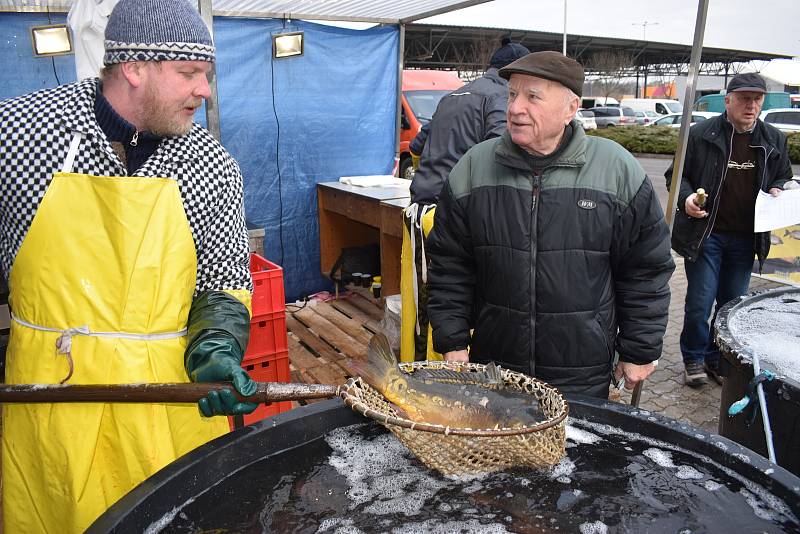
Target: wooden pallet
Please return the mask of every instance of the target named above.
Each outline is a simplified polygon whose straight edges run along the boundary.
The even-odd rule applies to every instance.
[[[287,315],[288,342],[291,378],[293,382],[343,385],[352,374],[348,364],[350,358],[363,359],[366,355],[367,347],[372,334],[380,330],[379,323],[383,316],[383,310],[379,300],[373,298],[365,292],[349,292],[336,300],[308,304],[300,309],[288,308]],[[300,405],[316,401],[299,401]]]

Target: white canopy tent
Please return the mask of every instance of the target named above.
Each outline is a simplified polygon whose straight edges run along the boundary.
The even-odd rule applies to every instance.
[[[265,0],[192,0],[197,2],[198,8],[206,23],[213,33],[212,15],[257,18],[268,18],[397,24],[400,30],[398,53],[397,119],[396,130],[398,137],[400,128],[400,93],[402,86],[403,59],[405,24],[422,19],[490,1],[486,0],[287,0],[280,1]],[[69,11],[78,0],[0,0],[0,11]],[[212,70],[211,77],[212,98],[207,102],[206,111],[208,128],[218,139],[219,135],[219,113],[217,101],[216,77]],[[82,4],[90,8],[82,10],[81,16],[91,17],[95,6],[102,4],[101,10],[104,16],[109,12],[117,0],[87,0]],[[94,22],[71,24],[73,28],[79,27],[86,28],[88,38],[91,33],[91,39],[99,39],[98,23],[96,17]],[[75,53],[89,54],[92,46],[87,43]],[[76,64],[84,64],[91,61],[86,58],[76,58]],[[76,41],[81,40],[81,35],[73,35]]]
[[[214,15],[317,20],[366,22],[386,24],[403,24],[490,1],[488,0],[307,0],[303,1],[291,0],[278,1],[262,0],[211,0]],[[73,0],[0,0],[0,11],[68,11],[74,2]]]
[[[200,11],[210,28],[213,15],[360,22],[400,25],[400,41],[398,49],[397,132],[399,136],[400,106],[399,94],[402,86],[402,77],[405,24],[418,20],[489,2],[490,0],[276,0],[196,0]],[[693,102],[707,18],[709,0],[698,0],[697,18],[695,22],[693,46],[684,101]],[[74,0],[0,0],[0,11],[38,11],[53,10],[68,11]],[[681,176],[688,132],[690,106],[684,109],[684,116],[675,157],[674,176]],[[216,102],[215,81],[212,77],[212,98],[207,107],[208,127],[216,136],[219,131],[219,117]],[[677,187],[680,180],[673,179],[666,216],[671,228],[677,199]]]

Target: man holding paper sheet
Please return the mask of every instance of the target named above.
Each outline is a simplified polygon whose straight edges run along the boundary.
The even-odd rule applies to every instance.
[[[758,119],[766,91],[766,82],[756,73],[736,74],[730,81],[725,98],[726,111],[722,115],[695,125],[690,130],[672,237],[672,248],[684,257],[687,282],[684,322],[680,340],[687,386],[700,386],[706,383],[706,375],[720,384],[719,370],[720,354],[713,342],[709,323],[712,307],[716,303],[715,312],[729,301],[747,292],[754,254],[762,265],[770,246],[769,232],[754,233],[754,213],[757,194],[760,190],[777,197],[792,174],[785,134]],[[698,201],[698,189],[704,189],[707,196],[705,203]],[[665,173],[669,189],[673,172],[671,165]]]

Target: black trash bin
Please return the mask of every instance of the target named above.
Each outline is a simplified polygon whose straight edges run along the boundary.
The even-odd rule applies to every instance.
[[[729,417],[728,410],[732,404],[745,396],[749,383],[754,377],[753,355],[757,355],[761,370],[773,372],[775,379],[762,382],[773,439],[773,445],[777,463],[794,474],[800,475],[800,382],[797,378],[800,373],[800,288],[782,288],[744,296],[730,302],[720,310],[715,325],[715,340],[721,351],[727,373],[722,390],[718,433],[766,457],[768,453],[760,408],[756,401],[748,409],[755,409],[755,419],[748,425],[748,412]]]

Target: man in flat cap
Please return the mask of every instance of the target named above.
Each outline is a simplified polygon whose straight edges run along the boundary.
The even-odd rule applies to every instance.
[[[443,184],[454,165],[471,147],[482,141],[500,136],[505,130],[508,93],[507,80],[499,75],[499,69],[528,54],[529,49],[505,37],[490,59],[489,67],[482,76],[442,98],[431,121],[422,128],[409,147],[413,155],[420,154],[419,163],[410,186],[411,203],[405,211],[405,222],[408,233],[404,234],[403,279],[401,290],[403,297],[401,355],[405,358],[412,350],[414,359],[425,359],[433,354],[428,328],[426,274],[424,243],[432,224],[435,205]],[[415,280],[409,285],[408,278],[414,276]]]
[[[672,236],[672,248],[683,257],[687,283],[684,320],[680,343],[685,369],[685,384],[695,387],[704,385],[709,377],[720,385],[720,353],[713,340],[709,318],[715,303],[714,316],[723,305],[748,291],[755,255],[762,266],[770,247],[770,232],[754,233],[754,212],[756,196],[760,190],[777,196],[793,175],[788,154],[787,139],[784,133],[758,119],[766,91],[765,80],[755,72],[734,75],[728,85],[723,114],[695,125],[690,129]],[[668,189],[674,172],[671,165],[665,173]],[[703,188],[707,201],[697,194],[699,188]]]
[[[566,392],[607,398],[613,372],[630,388],[648,376],[660,356],[670,297],[668,282],[674,267],[669,248],[667,226],[651,182],[635,159],[616,143],[597,137],[587,137],[575,118],[584,78],[582,65],[554,51],[531,53],[499,71],[510,82],[506,132],[500,137],[476,145],[455,165],[440,195],[433,230],[427,243],[431,261],[429,274],[429,310],[435,347],[447,360],[485,362],[493,361],[506,368],[538,377]]]
[[[227,418],[202,416],[251,412],[257,405],[240,402],[230,390],[251,395],[256,386],[240,365],[249,335],[250,278],[247,235],[243,216],[242,179],[237,163],[206,130],[192,122],[196,110],[210,94],[207,74],[216,56],[210,34],[196,10],[185,0],[121,0],[110,15],[105,35],[105,66],[100,79],[92,78],[0,102],[0,266],[8,279],[12,320],[5,379],[7,383],[88,384],[209,381],[232,381],[234,386],[203,398],[198,406],[175,404],[4,404],[2,443],[3,524],[6,532],[82,533],[103,511],[139,483],[180,456],[229,430]]]

